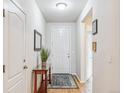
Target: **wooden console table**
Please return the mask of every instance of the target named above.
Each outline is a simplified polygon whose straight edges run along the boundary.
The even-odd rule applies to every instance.
[[[35,76],[34,79],[34,93],[37,93],[37,74],[41,74],[42,75],[42,82],[41,82],[42,84],[44,80],[45,84],[45,93],[47,93],[47,82],[48,80],[50,85],[51,83],[51,65],[50,64],[48,65],[47,63],[46,67],[41,67],[41,65],[37,67],[37,68],[33,70]],[[47,78],[47,74],[49,71],[49,79]],[[44,75],[45,77],[45,79],[43,79]]]

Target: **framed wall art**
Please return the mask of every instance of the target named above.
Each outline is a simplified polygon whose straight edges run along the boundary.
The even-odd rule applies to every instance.
[[[94,35],[98,33],[98,20],[97,19],[93,21],[92,24],[92,34]]]
[[[42,35],[36,30],[34,30],[34,51],[40,51],[41,50],[42,42]]]
[[[93,52],[96,52],[97,50],[97,42],[92,42],[92,48]]]

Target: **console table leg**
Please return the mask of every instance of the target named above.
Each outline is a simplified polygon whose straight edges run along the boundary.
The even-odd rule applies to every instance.
[[[45,93],[47,93],[47,71],[45,74]]]
[[[43,73],[42,76],[42,81],[41,81],[43,84]]]
[[[37,93],[37,74],[35,72],[35,76],[34,85],[34,93]]]
[[[49,84],[51,84],[51,66],[49,69]]]

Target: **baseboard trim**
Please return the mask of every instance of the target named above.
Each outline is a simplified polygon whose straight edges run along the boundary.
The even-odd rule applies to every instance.
[[[74,75],[79,82],[83,84],[85,83],[85,81],[81,81],[77,74],[76,73],[72,73],[72,75]]]

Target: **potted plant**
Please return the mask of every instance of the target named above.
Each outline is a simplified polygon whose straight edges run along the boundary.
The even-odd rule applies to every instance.
[[[44,48],[42,48],[40,54],[41,55],[42,67],[46,67],[46,63],[48,58],[50,54],[49,50]]]

